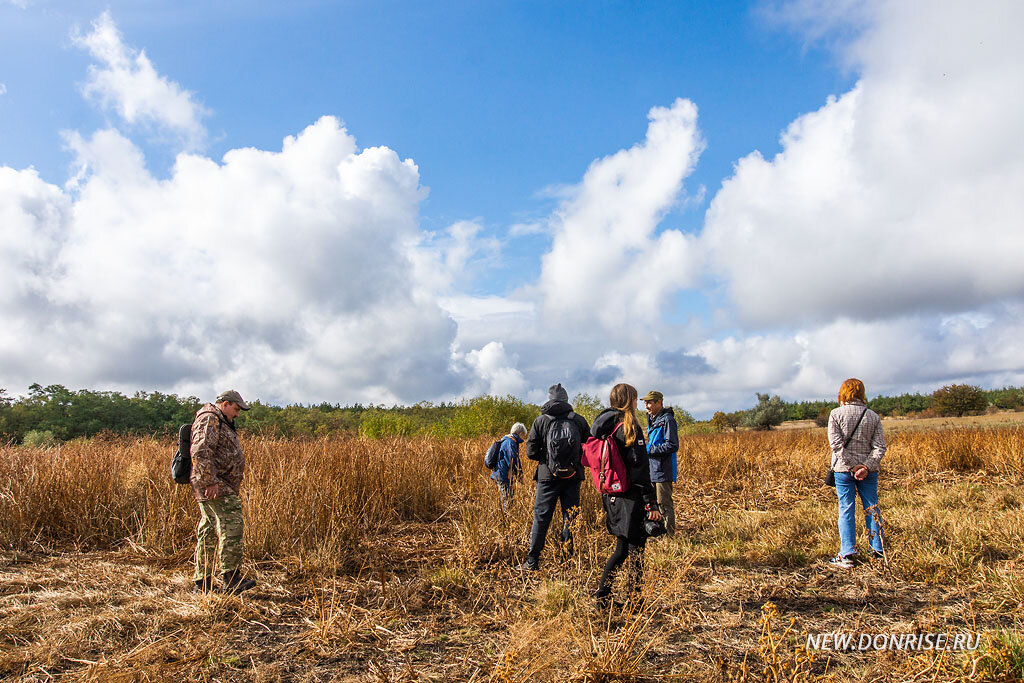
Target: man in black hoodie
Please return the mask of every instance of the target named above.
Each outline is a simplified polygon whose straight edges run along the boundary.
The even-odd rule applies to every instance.
[[[582,445],[590,435],[589,425],[583,417],[574,413],[568,401],[568,394],[560,383],[549,388],[549,401],[542,406],[541,414],[533,423],[527,439],[527,457],[539,463],[534,479],[537,483],[533,522],[529,551],[521,569],[532,571],[539,569],[539,559],[554,512],[556,503],[560,503],[563,517],[562,546],[568,553],[572,552],[571,524],[579,510],[580,486],[583,479]]]

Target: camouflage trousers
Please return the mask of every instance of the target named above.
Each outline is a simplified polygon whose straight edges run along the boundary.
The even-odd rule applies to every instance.
[[[219,553],[221,573],[232,571],[240,567],[242,559],[243,520],[241,504],[238,495],[225,495],[213,500],[199,502],[202,516],[197,529],[197,542],[195,554],[195,564],[194,581],[199,581],[212,576],[215,555]]]

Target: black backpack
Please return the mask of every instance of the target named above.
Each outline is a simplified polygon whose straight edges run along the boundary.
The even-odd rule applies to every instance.
[[[491,470],[495,470],[497,468],[498,460],[500,453],[500,449],[503,439],[503,438],[491,444],[487,450],[484,459],[485,468],[486,467]]]
[[[570,412],[565,417],[555,418],[548,429],[546,441],[547,451],[547,466],[553,476],[560,478],[567,478],[575,475],[578,457],[581,451],[581,437],[579,429],[574,419],[574,413]]]
[[[171,472],[174,482],[182,485],[190,483],[192,464],[190,451],[191,443],[191,433],[192,423],[186,423],[181,426],[178,433],[178,449],[174,456],[172,461]]]

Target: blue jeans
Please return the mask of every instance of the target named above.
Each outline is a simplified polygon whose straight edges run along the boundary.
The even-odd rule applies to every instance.
[[[510,480],[507,484],[496,480],[497,485],[500,493],[500,501],[503,510],[508,510],[512,503],[514,496],[514,483]]]
[[[869,472],[864,481],[857,481],[849,472],[835,472],[836,491],[838,499],[838,523],[840,538],[840,548],[839,555],[844,557],[857,554],[856,543],[856,499],[859,494],[865,513],[865,520],[869,540],[872,550],[879,553],[883,552],[883,544],[882,521],[878,505],[878,472]]]

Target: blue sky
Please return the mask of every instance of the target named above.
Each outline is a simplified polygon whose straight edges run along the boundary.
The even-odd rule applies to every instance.
[[[699,105],[708,148],[690,182],[715,190],[737,159],[755,148],[771,155],[778,150],[778,134],[790,120],[850,87],[854,79],[821,45],[809,45],[749,3],[605,2],[454,2],[441,5],[406,2],[303,2],[252,9],[251,3],[186,4],[182,11],[157,2],[97,2],[51,3],[36,1],[24,9],[5,5],[0,53],[9,94],[0,113],[0,162],[13,167],[35,166],[48,178],[61,179],[69,163],[57,133],[61,130],[104,125],[104,114],[83,101],[75,86],[82,81],[90,56],[70,45],[69,34],[76,26],[83,30],[107,8],[130,43],[144,49],[159,71],[191,90],[211,112],[205,123],[213,138],[205,151],[214,158],[235,147],[275,148],[283,137],[330,113],[343,120],[362,146],[386,145],[417,161],[431,196],[420,207],[426,226],[443,227],[457,220],[480,218],[494,230],[539,215],[548,207],[540,195],[548,185],[574,183],[592,159],[628,146],[643,134],[645,110],[684,95]],[[144,135],[140,140],[157,175],[173,160],[173,151]],[[687,230],[700,227],[700,204],[675,219]]]
[[[0,4],[0,207],[0,261],[19,283],[0,309],[16,325],[0,343],[0,385],[15,393],[31,382],[205,394],[226,382],[271,401],[418,402],[493,392],[538,399],[555,380],[601,395],[617,380],[659,389],[698,414],[750,405],[755,391],[774,391],[792,399],[828,397],[845,377],[863,375],[870,391],[927,390],[954,380],[995,386],[1024,380],[1024,354],[998,346],[1022,325],[1020,176],[1011,137],[1021,101],[1005,94],[1021,75],[1021,53],[1007,28],[1021,10],[1012,2],[983,2],[973,10],[940,2],[922,19],[908,3],[574,2],[297,2],[289,4],[5,1]],[[176,320],[209,299],[220,300],[183,332]],[[159,254],[179,249],[200,255],[171,271]],[[222,289],[239,280],[253,283],[229,308]],[[147,295],[147,273],[167,292]],[[978,226],[964,249],[963,225]]]

